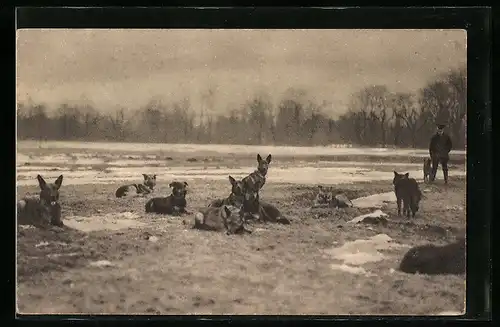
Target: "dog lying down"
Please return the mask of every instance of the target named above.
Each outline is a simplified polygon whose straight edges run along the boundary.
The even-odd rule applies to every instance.
[[[37,179],[39,184],[40,190],[39,198],[26,198],[20,199],[17,203],[17,223],[20,225],[32,225],[41,228],[48,228],[51,226],[63,227],[64,225],[61,215],[61,206],[59,202],[60,190],[63,179],[63,175],[59,176],[54,183],[47,183],[41,175],[37,175]]]
[[[169,184],[172,189],[172,193],[167,197],[156,197],[151,199],[146,202],[145,209],[146,213],[155,213],[173,215],[179,215],[187,213],[186,209],[187,203],[186,198],[188,182],[178,182],[176,181]]]
[[[126,197],[132,195],[139,196],[143,196],[149,194],[153,192],[156,185],[156,175],[143,174],[144,179],[142,184],[130,184],[121,186],[116,190],[115,195],[118,198]]]
[[[466,270],[466,243],[465,238],[461,237],[454,242],[443,246],[438,246],[431,244],[416,246],[410,249],[404,256],[400,264],[399,270],[406,273],[417,273],[433,275],[442,274],[464,274]]]
[[[245,214],[243,210],[234,206],[228,205],[224,205],[220,207],[207,207],[194,214],[194,223],[193,228],[195,229],[220,232],[225,231],[227,235],[236,234],[251,233],[251,231],[245,228]]]

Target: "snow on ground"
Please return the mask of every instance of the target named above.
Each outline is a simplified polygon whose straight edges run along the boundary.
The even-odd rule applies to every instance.
[[[159,160],[156,153],[164,151],[177,152],[182,154],[202,156],[208,153],[212,155],[245,154],[251,155],[273,153],[273,159],[268,177],[268,182],[275,182],[301,184],[337,184],[392,179],[392,173],[386,166],[401,172],[409,172],[411,176],[420,179],[421,173],[421,164],[404,163],[404,156],[427,156],[427,150],[374,148],[312,147],[288,147],[220,145],[147,144],[104,143],[65,142],[48,142],[20,141],[17,145],[16,169],[18,185],[36,185],[36,175],[40,174],[49,179],[57,178],[60,174],[64,174],[64,185],[99,184],[134,181],[140,181],[143,173],[156,174],[158,179],[163,181],[199,179],[214,180],[226,179],[228,174],[241,179],[256,168],[249,161],[242,166],[237,162],[226,160],[219,162],[206,162],[200,161],[186,165],[182,162],[165,160]],[[380,162],[374,162],[306,160],[300,158],[304,155],[380,155]],[[402,162],[384,162],[384,156],[401,156]],[[465,170],[451,168],[450,176],[465,176]],[[293,162],[279,161],[280,156],[288,156],[298,157]],[[60,149],[59,153],[43,153],[43,149]],[[107,150],[97,154],[96,150]],[[138,156],[134,151],[142,152]]]
[[[24,168],[17,171],[17,185],[37,185],[36,175],[41,174],[46,180],[56,179],[60,174],[64,174],[64,185],[103,184],[133,181],[140,182],[142,178],[142,173],[156,173],[158,181],[164,181],[202,179],[207,180],[226,180],[228,175],[241,179],[256,168],[248,166],[243,168],[233,169],[176,168],[165,168],[158,170],[144,167],[108,168],[102,171],[96,170],[77,170],[73,171],[53,169],[54,168],[41,169],[37,167]],[[267,178],[268,182],[300,184],[322,184],[327,185],[382,180],[392,181],[393,172],[371,170],[353,167],[309,168],[305,167],[273,168]],[[384,195],[382,200],[375,196],[361,201],[373,201],[377,202],[384,201],[394,201],[393,194],[391,195]],[[451,170],[449,176],[464,176],[465,172],[458,170]],[[420,171],[409,171],[410,176],[420,176]],[[356,206],[362,206],[365,204],[352,202]],[[370,203],[369,207],[377,207]]]
[[[342,246],[324,250],[323,252],[334,260],[343,262],[340,264],[336,263],[332,263],[331,268],[336,270],[340,270],[345,272],[357,274],[371,275],[371,273],[366,271],[362,266],[362,265],[387,259],[387,255],[382,254],[380,250],[389,250],[394,248],[409,247],[408,245],[400,244],[393,242],[389,236],[385,234],[379,234],[367,239],[360,239],[344,243]]]

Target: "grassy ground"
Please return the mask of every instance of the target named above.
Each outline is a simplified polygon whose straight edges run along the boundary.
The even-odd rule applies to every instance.
[[[205,314],[433,314],[441,311],[464,310],[465,276],[440,276],[408,275],[395,270],[407,248],[387,250],[385,260],[365,265],[365,269],[377,274],[370,277],[330,269],[334,260],[322,251],[353,240],[384,233],[400,243],[415,245],[430,242],[444,244],[465,233],[465,179],[455,178],[447,187],[440,182],[423,188],[428,189],[415,220],[395,216],[395,203],[388,204],[383,210],[389,214],[387,226],[346,223],[355,216],[373,211],[369,209],[310,209],[315,192],[315,185],[266,184],[262,192],[262,198],[277,205],[292,221],[291,225],[253,225],[254,234],[241,236],[191,230],[192,216],[176,218],[144,214],[144,198],[121,200],[113,197],[117,185],[62,186],[61,193],[64,216],[78,215],[87,216],[129,211],[141,214],[139,220],[147,224],[139,228],[85,233],[69,229],[48,231],[25,228],[18,229],[18,308],[21,313]],[[206,205],[214,198],[226,196],[230,191],[228,181],[189,180],[188,206],[193,210]],[[352,198],[393,190],[390,182],[373,182],[337,186]],[[108,259],[114,267],[91,267],[89,262]],[[168,181],[159,181],[157,194],[168,194]],[[37,193],[36,187],[18,187],[18,194]],[[147,240],[150,235],[157,236],[158,242]],[[40,242],[50,242],[43,247]]]

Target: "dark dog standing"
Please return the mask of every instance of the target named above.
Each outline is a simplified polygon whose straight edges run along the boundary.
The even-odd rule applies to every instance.
[[[130,194],[137,194],[144,195],[152,193],[156,184],[156,175],[143,174],[144,179],[143,184],[132,184],[120,186],[115,193],[116,197],[119,198],[126,196]]]
[[[47,183],[40,174],[36,176],[39,184],[40,190],[39,199],[29,198],[20,199],[17,204],[17,218],[18,224],[25,225],[33,225],[39,227],[47,227],[50,225],[61,227],[64,225],[61,216],[61,207],[59,203],[60,188],[63,180],[63,175],[59,176],[54,183]]]
[[[398,215],[401,216],[401,202],[403,202],[403,214],[410,218],[410,210],[414,218],[416,213],[419,209],[419,205],[422,195],[417,182],[414,178],[409,178],[409,173],[404,174],[400,174],[395,171],[394,172],[393,184],[395,188],[395,194],[397,199]]]
[[[153,198],[148,201],[145,206],[145,211],[148,213],[155,213],[173,215],[178,215],[188,213],[185,209],[187,205],[186,198],[188,182],[173,182],[168,185],[172,188],[172,193],[167,197],[159,197]]]
[[[432,167],[431,168],[432,163],[431,158],[425,158],[424,161],[423,166],[423,170],[424,182],[429,182],[430,180],[431,171]]]

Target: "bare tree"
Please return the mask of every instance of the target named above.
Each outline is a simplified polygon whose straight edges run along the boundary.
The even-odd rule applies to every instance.
[[[368,136],[368,132],[370,116],[371,108],[370,95],[366,88],[355,93],[351,96],[351,100],[348,109],[348,113],[346,117],[353,123],[353,126],[356,131],[356,136],[359,144],[366,144]]]
[[[427,123],[430,117],[428,113],[425,111],[425,107],[421,105],[417,107],[414,101],[412,96],[409,94],[401,94],[397,101],[398,107],[398,113],[404,121],[407,128],[410,133],[411,141],[411,145],[414,149],[417,144],[417,135],[420,131]]]
[[[464,143],[465,133],[463,133],[463,120],[466,115],[467,105],[467,77],[466,68],[463,67],[456,70],[453,70],[447,75],[446,80],[450,87],[450,95],[453,100],[453,105],[449,109],[449,119],[452,135],[458,144]]]
[[[417,141],[417,135],[428,122],[428,114],[422,111],[422,107],[418,108],[416,107],[414,94],[410,93],[396,93],[392,101],[393,106],[392,115],[394,120],[392,132],[393,131],[394,144],[399,147],[403,129],[405,126],[410,134],[412,147],[416,147]]]
[[[127,133],[126,126],[125,109],[123,108],[119,108],[108,117],[112,128],[110,137],[114,139],[115,138],[121,141],[127,140],[126,139]]]

